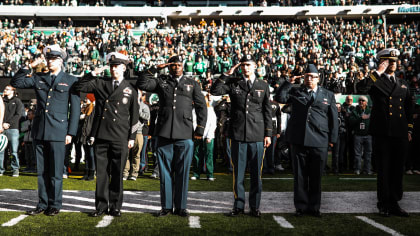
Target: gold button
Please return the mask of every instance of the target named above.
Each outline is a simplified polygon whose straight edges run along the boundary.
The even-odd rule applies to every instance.
[[[104,115],[102,118],[103,119],[105,119]]]
[[[392,97],[389,98],[392,99]]]
[[[48,96],[48,98],[51,98],[51,96]]]
[[[119,105],[119,102],[117,102],[117,105]]]
[[[50,103],[46,103],[47,107],[49,104]]]
[[[114,117],[113,121],[115,122],[116,120]]]
[[[400,117],[402,117],[402,114],[400,114]]]
[[[392,113],[388,113],[390,114],[391,117],[392,115]]]
[[[104,110],[105,111],[107,111],[106,107]]]
[[[402,108],[400,105],[399,109],[401,110]]]
[[[177,108],[175,107],[177,106],[173,106],[173,109]]]
[[[176,100],[173,101],[176,102]]]
[[[48,113],[48,110],[45,110],[46,113]]]
[[[400,100],[401,101],[402,101],[401,97]]]
[[[390,108],[392,108],[392,105],[390,105]]]
[[[106,100],[106,104],[107,103],[110,101]]]
[[[52,89],[48,90],[51,91],[52,91]]]
[[[174,94],[175,97],[178,95]]]
[[[117,113],[117,110],[115,110],[115,113]]]

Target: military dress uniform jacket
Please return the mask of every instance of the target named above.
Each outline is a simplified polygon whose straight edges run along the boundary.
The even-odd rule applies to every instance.
[[[272,137],[272,114],[271,105],[269,99],[269,86],[264,80],[255,79],[252,87],[249,91],[246,80],[243,78],[231,77],[223,75],[211,86],[211,94],[218,96],[219,95],[229,94],[231,101],[231,113],[229,129],[229,137],[237,141],[244,142],[262,142],[265,137]]]
[[[78,82],[74,86],[76,91],[90,93],[94,93],[96,103],[93,124],[89,137],[99,138],[108,141],[112,141],[135,140],[139,118],[139,105],[137,100],[138,96],[137,89],[126,80],[121,81],[117,89],[114,91],[112,78],[99,78],[92,76],[90,73],[86,75]]]
[[[413,104],[407,82],[395,77],[396,79],[395,83],[391,82],[384,74],[380,76],[377,72],[372,72],[368,84],[369,95],[370,95],[373,104],[370,118],[373,122],[370,123],[369,131],[373,135],[377,135],[407,139],[408,131],[413,131],[413,118],[412,114],[413,110]]]
[[[51,141],[65,141],[65,136],[69,135],[76,136],[80,113],[80,98],[78,94],[71,89],[77,78],[61,71],[53,82],[50,73],[37,73],[31,76],[29,70],[25,69],[20,69],[15,75],[11,81],[11,85],[14,87],[23,89],[34,88],[36,93],[37,107],[32,127],[32,138],[36,140]]]
[[[278,89],[275,100],[281,103],[290,103],[292,107],[292,111],[286,130],[286,140],[292,144],[302,145],[308,147],[327,147],[329,143],[336,143],[338,135],[338,116],[335,98],[333,93],[321,87],[318,87],[315,100],[313,102],[310,95],[307,91],[308,89],[304,86],[295,87],[290,82],[286,82]]]
[[[194,133],[200,136],[204,135],[204,130],[207,119],[207,108],[204,96],[201,92],[200,85],[195,81],[184,76],[181,78],[179,84],[177,80],[167,75],[161,75],[155,79],[150,71],[146,71],[140,75],[136,85],[141,90],[149,92],[157,93],[159,97],[159,108],[157,121],[154,132],[154,135],[170,139],[192,139]],[[193,105],[197,116],[197,126],[194,132],[193,123],[193,118],[192,114],[193,110]]]

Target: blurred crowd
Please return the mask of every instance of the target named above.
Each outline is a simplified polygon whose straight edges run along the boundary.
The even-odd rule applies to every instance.
[[[34,30],[34,20],[24,22],[20,19],[4,19],[0,21],[0,77],[11,77],[21,66],[30,63],[35,57],[43,57],[42,50],[46,45],[57,44],[66,49],[69,56],[65,66],[67,71],[73,75],[80,76],[104,65],[106,55],[111,52],[118,51],[128,56],[131,60],[128,76],[133,77],[138,73],[158,64],[164,63],[171,55],[177,54],[183,56],[185,74],[191,76],[201,83],[204,91],[211,84],[212,80],[238,63],[243,54],[250,53],[256,56],[258,68],[256,73],[259,79],[267,80],[273,88],[279,87],[283,81],[294,75],[298,84],[304,72],[304,66],[309,62],[316,64],[321,75],[321,85],[335,93],[348,94],[366,94],[364,87],[365,79],[371,70],[377,66],[376,53],[387,46],[397,48],[402,53],[398,62],[397,76],[410,82],[414,94],[420,94],[418,83],[420,68],[420,37],[417,22],[405,22],[401,24],[388,24],[385,29],[383,20],[380,16],[357,20],[347,20],[336,18],[330,20],[316,18],[294,23],[278,21],[237,23],[202,19],[198,24],[192,22],[181,25],[166,26],[165,22],[152,19],[138,21],[130,20],[102,19],[96,27],[77,27],[71,18],[58,22],[57,29],[50,35]],[[42,72],[43,67],[37,69]]]
[[[399,4],[418,4],[418,0],[400,0],[402,1],[384,0],[381,1],[377,0],[259,0],[237,1],[232,0],[230,4],[238,5],[245,4],[252,7],[253,6],[302,6],[306,5],[321,6],[333,6],[356,5]],[[94,6],[108,6],[125,4],[124,1],[118,2],[120,1],[100,0],[1,0],[0,5],[25,5],[48,6],[87,6],[85,5]],[[186,6],[201,6],[203,1],[189,1],[185,0],[179,1],[149,0],[138,2],[138,5],[158,6],[157,7],[185,5]],[[220,4],[226,4],[227,1],[220,1]],[[213,1],[212,5],[217,4],[217,1]],[[135,2],[130,5],[136,4]]]

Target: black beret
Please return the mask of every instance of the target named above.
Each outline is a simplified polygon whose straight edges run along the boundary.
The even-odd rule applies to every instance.
[[[306,69],[305,73],[318,73],[318,71],[315,65],[313,64],[308,64],[307,68]]]
[[[240,61],[241,63],[246,62],[255,62],[255,61],[254,57],[250,54],[247,54],[243,56]]]
[[[181,56],[172,56],[168,61],[168,63],[177,63],[181,62],[182,64],[183,60]]]

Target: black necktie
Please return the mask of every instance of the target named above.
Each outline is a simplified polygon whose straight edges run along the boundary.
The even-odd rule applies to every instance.
[[[310,98],[310,102],[313,102],[315,99],[315,92],[312,90],[309,91]]]
[[[390,78],[389,78],[392,83],[395,83],[395,79],[394,76],[390,76]]]
[[[118,88],[119,84],[119,82],[117,79],[114,83],[114,91]]]
[[[51,75],[51,84],[54,84],[55,78],[56,80],[56,75]]]
[[[252,86],[251,80],[247,80],[247,85],[249,90],[251,90]]]

